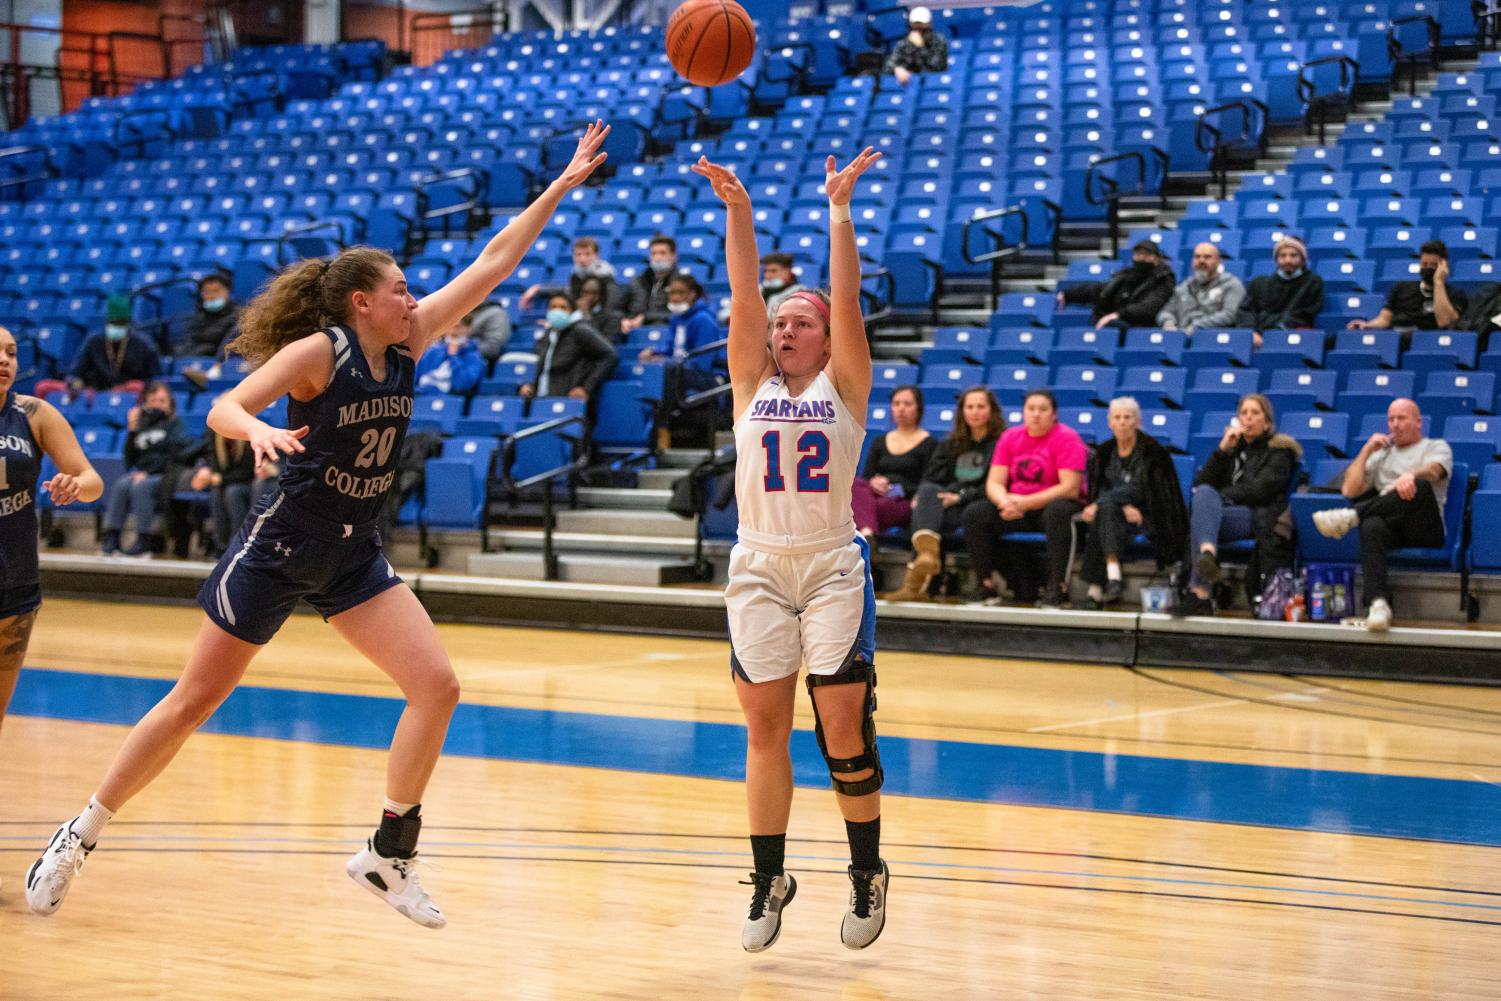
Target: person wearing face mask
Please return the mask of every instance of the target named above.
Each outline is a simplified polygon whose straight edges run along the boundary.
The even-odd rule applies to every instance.
[[[83,343],[67,383],[70,392],[75,394],[84,390],[134,389],[157,376],[161,369],[161,359],[155,347],[147,338],[131,333],[130,297],[116,294],[107,301],[105,330],[90,337]]]
[[[725,330],[717,323],[699,282],[691,274],[681,273],[673,276],[668,284],[668,329],[672,336],[672,352],[670,356],[656,353],[651,347],[644,348],[637,357],[642,362],[665,361],[663,398],[659,424],[673,413],[686,396],[720,385],[727,362],[724,348],[714,351],[699,351],[707,346],[725,339]],[[699,414],[685,414],[685,420],[696,422],[700,420]],[[682,429],[675,425],[673,431]]]
[[[633,279],[628,288],[625,320],[620,321],[620,331],[627,333],[642,326],[663,323],[668,319],[667,298],[667,284],[678,268],[676,241],[672,237],[657,233],[650,241],[648,266]]]
[[[1169,330],[1180,330],[1190,334],[1197,329],[1227,328],[1231,326],[1245,296],[1245,288],[1239,279],[1225,271],[1219,250],[1213,243],[1205,242],[1194,247],[1192,259],[1192,275],[1177,286],[1171,299],[1157,315],[1157,326]]]
[[[769,315],[773,317],[783,302],[800,292],[808,290],[799,281],[794,268],[794,262],[791,254],[776,252],[762,255],[760,259],[761,269],[760,293]],[[719,322],[724,325],[729,321],[730,304],[727,299],[722,305],[718,315]]]
[[[417,394],[447,394],[470,395],[474,393],[485,373],[485,362],[471,336],[472,314],[467,314],[436,343],[426,351],[418,361],[415,374]]]
[[[1078,283],[1059,293],[1061,306],[1067,303],[1089,303],[1092,307],[1091,322],[1097,330],[1111,325],[1118,328],[1145,327],[1154,324],[1158,313],[1174,294],[1175,278],[1171,264],[1163,257],[1157,243],[1144,239],[1133,247],[1131,264],[1117,272],[1105,283],[1090,282]]]
[[[222,346],[233,334],[238,319],[239,307],[232,297],[228,277],[218,274],[212,274],[202,279],[199,285],[199,298],[198,307],[188,322],[186,335],[175,353],[177,357],[219,357],[222,353]]]
[[[1241,398],[1236,415],[1229,423],[1218,447],[1196,475],[1190,504],[1189,551],[1190,578],[1182,609],[1187,615],[1213,615],[1212,588],[1222,577],[1217,551],[1221,542],[1253,538],[1257,544],[1246,573],[1247,598],[1260,596],[1265,579],[1280,567],[1292,565],[1291,539],[1281,520],[1288,506],[1292,472],[1302,458],[1302,447],[1289,436],[1276,432],[1273,404],[1262,394],[1249,394]]]
[[[161,489],[164,473],[194,444],[177,416],[173,395],[165,383],[151,382],[142,392],[138,405],[128,413],[124,451],[127,474],[111,484],[103,520],[102,553],[107,556],[120,552],[121,535],[128,523],[136,529],[136,539],[122,554],[133,557],[148,557],[164,549],[159,520],[162,506]]]
[[[539,360],[536,380],[519,388],[523,397],[565,396],[589,402],[614,370],[618,359],[617,351],[590,323],[577,315],[574,300],[565,293],[555,292],[549,297],[544,329],[538,337],[535,348]]]
[[[572,247],[573,270],[570,276],[567,294],[570,299],[577,299],[584,280],[592,276],[602,279],[606,283],[607,299],[612,302],[617,293],[615,270],[612,264],[600,257],[598,240],[589,236],[579,236],[574,241]],[[551,294],[555,287],[535,283],[525,290],[517,303],[523,309],[528,309],[539,294]]]
[[[926,6],[914,6],[908,13],[909,30],[907,34],[899,41],[886,61],[886,70],[894,75],[900,84],[906,85],[916,73],[941,72],[948,68],[948,43],[944,36],[933,29],[932,14]]]
[[[1310,269],[1305,244],[1295,236],[1284,236],[1274,248],[1275,272],[1252,280],[1234,321],[1234,326],[1254,330],[1255,348],[1261,348],[1264,330],[1311,328],[1324,305],[1324,284],[1322,278]]]
[[[1449,264],[1446,244],[1439,240],[1431,240],[1421,245],[1419,252],[1419,281],[1398,282],[1393,285],[1381,310],[1376,317],[1366,320],[1354,319],[1347,325],[1349,329],[1379,329],[1394,328],[1430,330],[1454,328],[1468,306],[1468,298],[1462,290],[1449,285]]]

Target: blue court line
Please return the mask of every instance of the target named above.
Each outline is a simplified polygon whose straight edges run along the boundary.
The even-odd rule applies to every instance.
[[[1501,846],[1501,787],[1483,782],[1254,765],[887,736],[879,740],[888,793],[918,797],[1081,810],[1314,831]],[[738,725],[464,704],[457,708],[443,752],[454,755],[726,780],[743,780],[745,729]],[[203,727],[211,733],[370,748],[386,747],[403,704],[399,699],[242,686]],[[12,713],[84,722],[133,724],[172,687],[172,681],[27,668],[23,671],[11,707]],[[801,787],[828,788],[828,773],[811,732],[799,730],[791,738],[795,780]]]

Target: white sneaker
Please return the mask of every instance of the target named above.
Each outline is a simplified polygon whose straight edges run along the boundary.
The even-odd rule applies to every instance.
[[[1347,507],[1329,509],[1318,511],[1313,514],[1314,525],[1323,536],[1333,539],[1341,539],[1359,524],[1359,516],[1355,509]]]
[[[742,945],[746,952],[761,952],[777,942],[781,927],[782,911],[795,895],[797,886],[795,879],[788,872],[773,877],[753,872],[749,881],[741,881],[742,885],[750,885],[754,887],[751,904],[742,929]]]
[[[422,926],[436,929],[446,926],[446,919],[421,885],[416,870],[417,856],[407,859],[393,859],[382,856],[374,850],[373,837],[364,848],[346,863],[346,872],[354,881],[382,899],[400,913]]]
[[[880,935],[884,927],[886,902],[889,873],[886,863],[882,861],[880,869],[871,871],[857,870],[850,866],[849,871],[852,887],[850,911],[844,917],[841,932],[841,941],[848,949],[862,949],[872,944]]]
[[[1390,629],[1392,620],[1392,610],[1388,601],[1382,598],[1377,598],[1372,602],[1366,618],[1366,627],[1369,632],[1385,632]]]
[[[67,894],[72,880],[80,870],[91,850],[84,847],[78,835],[72,831],[71,821],[57,829],[46,849],[27,872],[25,892],[29,906],[38,915],[49,916],[57,911]]]

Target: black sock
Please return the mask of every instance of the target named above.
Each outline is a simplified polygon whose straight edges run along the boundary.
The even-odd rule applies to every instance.
[[[751,835],[750,839],[753,853],[755,870],[757,873],[774,876],[784,873],[786,833],[773,835]]]
[[[858,870],[872,871],[880,869],[880,817],[868,822],[845,821],[848,840],[850,845],[852,866]]]
[[[376,853],[387,858],[411,858],[415,853],[421,825],[420,804],[413,807],[402,816],[388,810],[384,811],[374,839]]]

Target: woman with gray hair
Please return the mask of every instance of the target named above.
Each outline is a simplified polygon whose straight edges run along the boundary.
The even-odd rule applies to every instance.
[[[1122,556],[1136,532],[1146,532],[1160,569],[1179,558],[1186,542],[1188,517],[1174,463],[1166,448],[1152,436],[1141,431],[1141,409],[1133,397],[1121,397],[1111,401],[1108,420],[1112,435],[1094,447],[1087,469],[1087,503],[1079,518],[1089,526],[1081,575],[1088,584],[1091,607],[1101,609],[1119,602],[1123,592]]]

